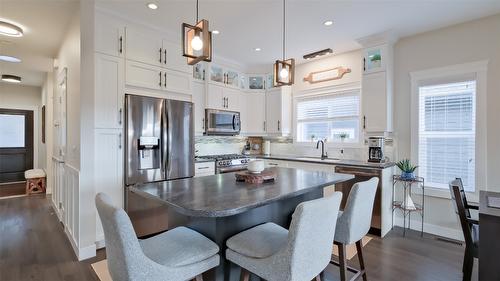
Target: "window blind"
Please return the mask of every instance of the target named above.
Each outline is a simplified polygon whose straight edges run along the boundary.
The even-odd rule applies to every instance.
[[[297,120],[297,141],[302,142],[308,142],[320,139],[327,139],[328,141],[335,142],[345,141],[350,142],[357,142],[359,138],[359,116],[360,98],[358,92],[351,92],[342,94],[334,93],[326,95],[303,98],[297,100],[296,112]]]
[[[419,174],[425,178],[427,184],[433,187],[442,188],[448,188],[448,183],[455,178],[459,177],[463,180],[465,190],[473,192],[475,184],[475,154],[476,80],[430,85],[419,87],[419,131],[418,156]]]

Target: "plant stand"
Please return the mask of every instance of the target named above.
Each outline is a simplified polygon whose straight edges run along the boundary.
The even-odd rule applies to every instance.
[[[393,178],[392,201],[393,202],[392,215],[392,229],[394,226],[394,214],[395,210],[401,210],[403,214],[403,236],[407,235],[406,234],[407,218],[408,216],[408,230],[411,226],[411,213],[416,212],[421,216],[421,237],[423,237],[424,219],[425,193],[425,186],[423,177],[416,177],[413,179],[407,179],[403,178],[399,175],[394,175]],[[408,204],[407,199],[409,196],[411,199],[413,185],[417,185],[417,187],[421,187],[422,191],[421,204],[414,203],[415,208],[408,208]],[[401,183],[403,187],[403,201],[395,201],[395,188],[397,183]]]

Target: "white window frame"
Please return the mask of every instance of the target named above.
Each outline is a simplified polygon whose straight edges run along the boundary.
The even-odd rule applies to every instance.
[[[486,137],[487,131],[486,114],[487,102],[486,104],[487,92],[487,71],[488,61],[479,61],[462,64],[425,70],[410,73],[411,87],[411,159],[418,164],[419,140],[419,87],[423,84],[428,84],[429,80],[438,84],[445,83],[461,77],[475,77],[476,83],[476,119],[475,154],[475,186],[474,192],[467,192],[469,196],[468,199],[473,202],[478,202],[480,190],[486,190],[487,184],[487,157],[486,153],[487,141]],[[430,186],[426,186],[426,195],[450,199],[450,195],[449,190]]]
[[[359,128],[358,135],[359,137],[357,142],[347,142],[343,143],[339,142],[328,142],[327,146],[330,148],[363,148],[363,141],[364,137],[361,125],[362,105],[361,82],[354,82],[352,83],[347,83],[339,85],[330,86],[304,90],[294,94],[293,99],[293,144],[297,146],[302,146],[309,147],[316,144],[315,143],[309,142],[301,142],[297,141],[297,126],[298,122],[297,117],[297,104],[300,99],[332,95],[339,95],[353,93],[357,93],[359,97],[359,105],[358,128]]]

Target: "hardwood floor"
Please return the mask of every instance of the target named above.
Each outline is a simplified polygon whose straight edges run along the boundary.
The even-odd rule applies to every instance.
[[[83,262],[78,262],[58,220],[50,205],[48,197],[41,195],[0,200],[0,280],[75,281],[98,281],[97,277],[91,268],[90,264],[105,258],[105,252],[100,250],[97,257]],[[412,232],[403,239],[400,229],[395,229],[390,235],[383,239],[374,238],[363,248],[368,277],[369,281],[390,281],[394,280],[417,281],[444,281],[461,280],[461,270],[463,255],[463,250],[462,246],[438,240],[433,236],[419,237],[418,233]],[[331,265],[326,268],[323,280],[331,281],[339,280],[338,269]],[[357,260],[355,256],[350,264],[357,267]],[[477,267],[472,275],[477,276]]]
[[[2,184],[0,186],[0,198],[2,197],[17,196],[26,194],[26,185],[25,181],[20,183],[16,183]]]

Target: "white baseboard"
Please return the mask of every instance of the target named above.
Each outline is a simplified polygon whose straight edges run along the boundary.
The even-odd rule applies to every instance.
[[[444,227],[437,225],[426,223],[424,221],[424,232],[427,233],[443,237],[460,241],[464,241],[463,234],[460,230]],[[421,221],[411,219],[411,230],[421,231]],[[399,217],[394,217],[394,225],[397,226],[403,227],[403,219]]]
[[[96,245],[96,249],[100,249],[105,248],[105,240],[103,236],[101,237],[97,237],[95,244]]]
[[[91,245],[83,248],[79,247],[78,246],[77,242],[74,240],[72,235],[68,232],[67,228],[65,228],[64,231],[69,240],[75,254],[79,261],[80,261],[91,258],[96,256],[96,245]]]

